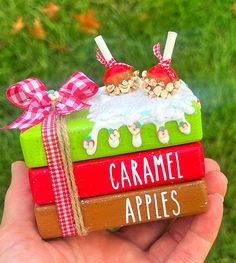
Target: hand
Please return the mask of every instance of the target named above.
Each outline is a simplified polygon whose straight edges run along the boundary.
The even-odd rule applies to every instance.
[[[34,262],[39,263],[77,262],[81,263],[86,262],[90,263],[103,262],[141,263],[152,262],[176,262],[180,263],[197,262],[203,262],[207,255],[216,237],[220,227],[223,213],[223,200],[226,192],[227,184],[227,180],[224,174],[220,172],[220,168],[216,162],[206,158],[206,181],[208,190],[209,204],[209,209],[207,213],[195,216],[182,218],[176,220],[162,221],[126,227],[115,233],[111,233],[107,231],[94,232],[85,237],[67,238],[48,241],[43,241],[38,234],[34,219],[33,208],[33,201],[31,196],[27,173],[27,169],[23,162],[17,162],[12,165],[12,181],[6,195],[4,212],[1,226],[0,227],[0,263]]]

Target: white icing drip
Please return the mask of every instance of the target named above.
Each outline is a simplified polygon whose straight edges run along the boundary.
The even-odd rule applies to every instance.
[[[163,131],[158,128],[157,131],[158,138],[161,143],[166,144],[169,142],[169,133],[167,129],[163,130]]]
[[[119,142],[120,135],[118,130],[116,129],[114,129],[111,133],[110,131],[109,140],[109,145],[113,148],[117,148],[119,146],[120,140]]]
[[[141,146],[142,144],[142,139],[140,134],[136,135],[133,135],[132,138],[132,142],[133,146],[137,148]]]
[[[183,133],[187,135],[190,134],[191,130],[191,126],[190,125],[187,121],[186,119],[182,119],[179,123],[178,121],[179,129],[182,133]],[[181,123],[182,122],[184,123]]]
[[[136,126],[136,122],[138,122],[142,125],[148,123],[152,123],[157,126],[157,131],[160,126],[164,126],[166,122],[173,121],[177,121],[178,125],[182,121],[187,123],[189,126],[184,129],[179,128],[180,131],[186,134],[189,134],[191,130],[190,124],[188,124],[185,119],[185,114],[193,114],[195,110],[192,104],[193,101],[197,101],[197,99],[185,83],[181,79],[181,85],[178,93],[168,99],[165,99],[158,97],[151,99],[147,96],[142,88],[130,93],[119,96],[109,96],[105,94],[105,87],[101,87],[96,95],[85,102],[91,105],[89,109],[88,119],[94,122],[93,131],[89,134],[95,142],[93,150],[89,150],[88,154],[92,154],[96,151],[98,131],[103,128],[117,130],[123,125],[127,125],[133,137],[132,140],[134,147],[140,147],[142,143],[141,135],[140,134],[141,128]],[[109,143],[112,148],[119,146],[119,138],[109,139]],[[166,136],[162,138],[158,135],[159,140],[163,143],[168,143],[169,139],[168,131],[166,131]]]
[[[119,139],[116,139],[112,140],[109,136],[109,145],[113,148],[117,148],[119,145]]]

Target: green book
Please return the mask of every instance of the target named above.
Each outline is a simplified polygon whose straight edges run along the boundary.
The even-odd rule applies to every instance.
[[[106,95],[103,86],[94,97],[85,101],[92,106],[79,112],[74,113],[66,117],[67,126],[69,135],[71,153],[72,161],[74,162],[129,153],[184,144],[202,140],[202,129],[200,104],[198,100],[182,80],[179,92],[170,98],[164,99],[159,97],[150,99],[145,93],[142,88],[130,93],[117,96],[110,96]],[[20,134],[20,140],[25,162],[29,168],[47,166],[46,157],[42,141],[41,132],[41,123]]]

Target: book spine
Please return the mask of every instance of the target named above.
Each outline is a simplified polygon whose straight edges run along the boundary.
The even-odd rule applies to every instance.
[[[185,145],[153,150],[130,154],[75,163],[73,164],[75,178],[80,198],[84,198],[140,189],[150,187],[195,180],[202,178],[205,174],[204,165],[204,156],[201,144],[198,142]],[[48,204],[54,202],[54,198],[51,180],[49,171],[46,166],[45,168],[30,169],[29,174],[30,181],[34,202],[37,204]]]
[[[167,219],[193,215],[207,211],[207,192],[206,185],[204,180],[197,180],[197,181],[150,188],[144,190],[132,191],[116,194],[82,199],[81,204],[82,212],[85,225],[88,232],[115,227]],[[53,203],[49,205],[35,205],[35,215],[40,235],[45,239],[59,237],[61,236],[61,232],[56,211],[56,207]]]

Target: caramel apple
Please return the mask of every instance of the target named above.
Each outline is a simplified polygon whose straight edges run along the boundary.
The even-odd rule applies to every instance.
[[[104,76],[104,81],[105,85],[117,85],[122,84],[123,80],[129,80],[133,76],[132,67],[128,65],[118,64],[119,65],[115,65],[107,70]]]
[[[152,67],[147,71],[142,72],[142,86],[149,98],[161,97],[162,98],[167,99],[174,95],[178,92],[180,85],[180,80],[178,76],[174,70],[170,66],[171,58],[175,42],[177,35],[175,32],[168,32],[168,34],[164,52],[163,56],[161,55],[160,50],[160,43],[154,45],[153,49],[154,55],[159,59],[159,64]]]
[[[166,85],[171,82],[173,82],[173,81],[170,77],[170,76],[166,70],[162,65],[158,64],[149,69],[147,73],[147,77],[151,79],[152,78],[156,78],[157,80],[157,82],[164,82],[165,86]],[[173,75],[174,76],[176,81],[180,79],[179,78],[175,71],[171,68],[169,68],[169,70]]]
[[[99,50],[97,50],[96,55],[98,60],[108,68],[104,76],[104,83],[106,87],[106,92],[108,95],[115,96],[128,93],[138,88],[140,79],[138,78],[139,73],[138,71],[132,72],[132,66],[128,65],[124,63],[119,63],[114,59],[101,35],[97,37],[95,38],[95,42],[97,43]]]

